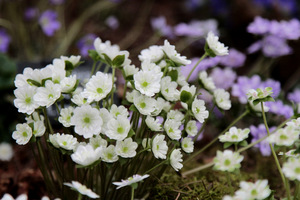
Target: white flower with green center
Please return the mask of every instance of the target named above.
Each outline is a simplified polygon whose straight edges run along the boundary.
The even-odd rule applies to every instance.
[[[131,103],[133,103],[135,98],[141,95],[137,90],[132,90],[131,92],[127,91],[129,92],[126,92],[126,100]]]
[[[136,89],[142,94],[151,97],[153,96],[160,91],[160,84],[161,78],[163,74],[162,72],[158,73],[156,73],[153,71],[145,71],[144,70],[137,72],[134,76],[134,81]]]
[[[22,124],[17,124],[16,127],[16,131],[13,132],[12,137],[12,138],[16,140],[16,143],[20,145],[24,145],[28,143],[32,136],[32,130],[28,124],[24,123]]]
[[[225,47],[225,45],[223,43],[219,42],[219,37],[215,35],[212,31],[210,31],[207,36],[206,38],[206,42],[210,50],[213,51],[214,54],[218,56],[223,56],[228,55],[228,47]]]
[[[181,143],[181,147],[184,152],[188,153],[192,153],[194,150],[194,143],[192,139],[188,137],[186,137],[182,139]]]
[[[72,183],[65,183],[63,184],[72,188],[72,189],[77,191],[81,194],[89,197],[95,199],[101,197],[95,193],[90,189],[80,183],[76,181],[72,181]]]
[[[14,98],[14,104],[17,109],[18,107],[18,112],[25,113],[29,115],[33,113],[39,106],[39,105],[33,98],[36,93],[36,89],[35,87],[27,86],[23,86],[25,87],[20,87],[13,91],[16,98],[15,100]]]
[[[106,143],[108,142],[99,135],[92,137],[89,139],[89,144],[93,146],[94,149],[103,147],[106,148],[108,143]]]
[[[75,85],[76,87],[77,80],[76,75],[72,75],[68,77],[66,77],[60,82],[62,93],[69,93],[73,90],[74,90]]]
[[[10,161],[12,158],[14,154],[14,152],[11,144],[3,142],[1,143],[0,144],[0,161]]]
[[[160,89],[163,96],[166,100],[171,101],[177,101],[179,96],[180,95],[178,90],[177,89],[178,84],[176,82],[172,81],[170,76],[166,76],[161,79],[161,89]]]
[[[300,117],[296,118],[298,119],[294,119],[286,123],[287,126],[291,126],[295,128],[296,130],[300,131]]]
[[[218,107],[223,110],[229,110],[231,107],[230,95],[229,92],[228,92],[223,89],[216,89],[213,94],[215,101]]]
[[[56,84],[49,80],[47,80],[45,84],[45,87],[39,87],[36,92],[36,93],[33,98],[37,103],[38,105],[42,106],[46,106],[47,108],[54,104],[59,97],[60,99],[61,93],[61,89],[60,85]]]
[[[182,99],[180,98],[184,95],[188,95],[187,94],[191,97],[190,98],[193,98],[196,92],[196,87],[193,85],[188,86],[190,85],[188,85],[186,85],[182,87],[180,91],[180,97],[178,97],[178,99]],[[184,101],[185,103],[187,102],[185,101]],[[187,99],[189,100],[191,99]]]
[[[288,161],[283,164],[282,171],[287,178],[294,181],[295,180],[300,181],[300,159],[299,157],[297,158],[289,158]]]
[[[300,132],[296,130],[295,130],[293,126],[288,126],[284,128],[282,128],[280,129],[273,134],[268,137],[268,141],[269,143],[273,143],[279,146],[289,146],[293,145],[295,141],[299,139],[299,136]]]
[[[83,95],[82,93],[77,93],[73,94],[73,95],[71,99],[72,102],[78,106],[87,105],[91,104],[87,101],[87,100]]]
[[[185,130],[188,134],[189,135],[193,137],[197,135],[196,134],[198,133],[198,128],[196,124],[197,122],[194,120],[190,120],[186,125]]]
[[[271,191],[268,185],[268,180],[257,180],[255,183],[242,181],[240,183],[240,189],[235,192],[235,195],[236,199],[245,199],[262,200],[267,198],[271,193]]]
[[[170,44],[166,39],[164,42],[164,46],[162,46],[162,49],[165,54],[166,54],[169,59],[176,63],[180,65],[187,65],[191,63],[192,62],[185,57],[187,56],[182,56],[175,50],[175,46],[174,45],[170,45]]]
[[[166,108],[167,105],[168,107],[169,102],[164,100],[163,98],[159,97],[156,99],[155,109],[154,110],[151,114],[153,116],[158,116],[162,111],[162,110]]]
[[[182,159],[183,156],[180,150],[181,149],[174,149],[171,154],[170,157],[170,163],[173,168],[175,171],[179,171],[183,166],[184,165],[180,162],[184,161]]]
[[[99,112],[100,114],[101,119],[102,117],[103,124],[101,129],[101,133],[105,134],[105,133],[107,130],[107,125],[110,120],[114,118],[113,117],[110,113],[106,108],[100,108]]]
[[[129,112],[128,111],[123,105],[119,106],[117,106],[114,104],[111,106],[110,113],[114,118],[118,118],[116,117],[119,116],[128,117],[129,116]]]
[[[59,58],[62,60],[65,62],[66,61],[70,61],[68,62],[72,63],[73,66],[77,65],[80,61],[81,56],[80,55],[76,56],[72,55],[70,57],[62,56]]]
[[[206,110],[205,103],[203,100],[200,100],[196,98],[195,99],[192,104],[192,111],[196,119],[201,123],[203,123],[206,118],[208,118],[209,114],[210,113]]]
[[[125,77],[133,76],[135,74],[140,70],[134,66],[136,65],[127,65],[122,69],[124,69]]]
[[[136,150],[138,146],[138,144],[131,139],[133,138],[127,138],[123,141],[117,141],[116,144],[115,150],[117,155],[122,157],[125,158],[131,158],[135,156],[136,154]]]
[[[204,87],[206,89],[210,91],[214,91],[212,90],[216,89],[216,87],[213,81],[212,77],[208,77],[208,75],[206,71],[201,71],[199,74],[199,79]]]
[[[105,98],[111,91],[113,86],[112,81],[112,75],[110,74],[106,74],[98,71],[96,74],[91,77],[87,83],[85,88],[82,94],[83,97],[86,98],[89,103],[93,102],[94,101],[99,101]]]
[[[155,131],[160,131],[164,130],[162,128],[162,124],[159,123],[159,119],[157,118],[158,119],[153,118],[155,117],[147,116],[145,121],[146,123],[146,124],[150,130]]]
[[[101,116],[100,118],[99,110],[90,106],[91,105],[84,105],[80,107],[76,107],[73,112],[74,113],[72,117],[71,118],[71,125],[75,125],[75,131],[78,135],[82,135],[85,138],[90,138],[94,135],[99,135],[101,131],[101,127],[103,123]]]
[[[164,124],[164,128],[166,132],[170,139],[175,140],[179,140],[181,137],[181,130],[179,128],[181,124],[181,123],[173,119],[167,119]]]
[[[44,116],[39,114],[39,113],[35,111],[36,112],[34,112],[29,116],[25,118],[28,124],[34,122],[40,121],[44,121]]]
[[[37,88],[37,86],[32,83],[27,81],[32,80],[38,83],[39,84],[41,84],[43,79],[51,78],[52,76],[52,69],[51,71],[50,67],[44,67],[46,68],[38,69],[26,68],[23,70],[23,74],[19,74],[17,75],[14,83],[17,88],[25,86],[31,86]]]
[[[160,159],[166,159],[166,157],[168,149],[167,142],[163,139],[165,139],[165,136],[160,134],[159,134],[155,136],[152,141],[152,148],[151,148],[155,158]]]
[[[219,136],[220,143],[221,142],[240,142],[248,138],[249,132],[250,134],[250,129],[246,128],[247,129],[239,129],[235,127],[231,127],[224,135]]]
[[[161,46],[160,46],[155,45],[151,46],[147,49],[143,49],[140,53],[140,55],[138,57],[141,62],[148,60],[153,63],[155,63],[162,59],[164,57],[164,53],[161,47]]]
[[[33,123],[33,128],[32,133],[35,137],[39,137],[43,136],[46,130],[46,128],[44,122],[45,121],[36,121],[34,122]]]
[[[119,159],[117,153],[116,155],[116,150],[114,145],[110,145],[106,148],[103,148],[101,152],[101,157],[102,161],[109,163],[111,163],[115,162]]]
[[[60,115],[58,119],[59,122],[65,127],[70,127],[71,125],[71,118],[73,114],[74,108],[75,107],[70,106],[66,108],[62,108],[60,111]]]
[[[52,73],[52,82],[55,84],[60,84],[62,80],[66,77],[65,64],[65,62],[63,60],[59,59],[54,59],[52,64],[47,65],[46,67],[51,69]]]
[[[131,127],[129,119],[123,116],[119,116],[115,119],[112,119],[108,122],[107,127],[107,129],[105,133],[110,139],[118,140],[119,141],[123,140],[127,137]]]
[[[259,99],[263,99],[267,97],[272,95],[273,94],[272,89],[271,87],[267,87],[263,90],[259,88],[255,89],[257,90],[251,89],[247,92],[247,96],[249,101],[254,101]]]
[[[155,64],[156,63],[151,63],[149,60],[145,60],[147,61],[143,61],[141,64],[141,67],[142,71],[149,71],[153,73],[162,77],[163,75],[163,73],[161,71],[161,67]]]
[[[49,139],[53,146],[55,146],[57,148],[62,148],[66,150],[71,150],[73,151],[77,145],[78,144],[77,139],[78,138],[72,137],[74,136],[67,134],[63,134],[57,133],[55,134],[51,134],[49,135]]]
[[[102,152],[102,148],[97,148],[95,149],[89,144],[85,145],[78,145],[78,146],[75,151],[71,156],[71,159],[76,163],[83,166],[88,166],[99,160],[101,156]]]
[[[178,122],[182,122],[184,118],[184,114],[178,110],[170,110],[167,114],[167,119],[171,119],[176,121]]]
[[[214,159],[214,169],[221,171],[225,171],[232,172],[236,169],[240,168],[241,164],[240,164],[244,157],[237,152],[233,152],[230,150],[225,150],[224,152],[218,151],[217,150],[217,155]]]
[[[134,102],[133,102],[135,106],[141,114],[146,115],[151,115],[151,113],[155,111],[156,101],[156,100],[150,97],[144,96],[146,95],[137,94],[134,98]]]
[[[300,154],[295,152],[297,151],[296,150],[298,149],[293,149],[286,152],[287,153],[281,152],[279,152],[278,155],[285,155],[285,157],[298,158],[300,158]]]
[[[133,176],[128,178],[125,180],[121,180],[121,182],[113,182],[114,185],[118,186],[117,189],[119,189],[126,186],[131,186],[133,184],[140,182],[146,178],[150,177],[148,176],[150,175],[146,174],[142,176],[138,174],[134,175]]]

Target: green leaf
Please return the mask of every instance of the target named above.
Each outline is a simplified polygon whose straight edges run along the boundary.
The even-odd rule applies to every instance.
[[[133,137],[131,136],[135,135],[135,133],[133,129],[130,129],[130,130],[127,137]]]
[[[216,55],[213,50],[210,49],[206,41],[205,46],[205,52],[211,57],[216,57]]]
[[[129,159],[124,158],[120,157],[119,156],[119,160],[117,161],[119,161],[121,166],[122,166],[127,163]]]
[[[96,50],[88,50],[88,53],[91,58],[95,61],[99,61],[100,59],[100,57]]]
[[[125,55],[119,55],[117,56],[113,59],[112,64],[114,66],[119,67],[123,64],[125,59]]]
[[[133,189],[137,189],[138,185],[138,183],[133,183],[130,185]]]
[[[169,70],[168,76],[170,76],[172,81],[175,81],[176,82],[178,78],[178,71],[176,70],[171,70],[170,72]]]
[[[257,99],[253,101],[253,105],[255,106],[261,102],[261,100],[259,99]]]
[[[133,80],[133,75],[130,75],[125,78],[126,81],[130,81]]]
[[[136,108],[134,104],[132,104],[129,108],[130,112],[131,111],[139,112],[137,108]]]
[[[234,143],[231,142],[225,142],[223,146],[224,150],[225,149],[229,147]]]
[[[45,86],[45,82],[48,80],[52,80],[52,78],[50,76],[49,78],[43,79],[42,82],[42,86]]]
[[[242,140],[244,141],[239,142],[239,145],[244,147],[248,145],[248,142],[246,140]]]
[[[41,84],[38,82],[32,79],[27,79],[28,84],[33,85],[39,87],[41,87]]]
[[[73,65],[70,61],[66,60],[65,61],[65,70],[70,71],[74,69],[74,66]]]
[[[135,81],[131,80],[129,81],[133,89],[136,89],[135,86],[134,82]]]
[[[112,66],[112,62],[111,59],[106,55],[108,54],[103,53],[102,54],[104,57],[105,63],[111,66]]]
[[[186,103],[192,99],[192,94],[190,92],[183,90],[180,95],[180,100],[185,103]]]

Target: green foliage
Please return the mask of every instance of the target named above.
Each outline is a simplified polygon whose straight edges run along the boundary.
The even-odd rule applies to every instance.
[[[8,89],[13,87],[14,85],[14,81],[17,68],[16,64],[5,55],[0,53],[0,90]]]

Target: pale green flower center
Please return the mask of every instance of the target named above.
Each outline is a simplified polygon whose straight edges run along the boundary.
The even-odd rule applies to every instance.
[[[49,94],[48,96],[49,100],[51,98],[53,98],[53,94]]]
[[[232,162],[228,159],[227,158],[224,162],[225,167],[226,166],[229,166],[231,163]]]
[[[199,113],[200,111],[200,109],[198,108],[196,108],[196,113]]]
[[[173,133],[174,131],[171,127],[169,130],[170,133]]]
[[[56,78],[53,82],[53,83],[58,84],[59,84],[59,80],[57,79]]]
[[[90,123],[90,118],[89,117],[85,117],[84,119],[84,123],[86,123],[86,124]]]
[[[117,130],[117,132],[121,134],[121,133],[125,132],[124,131],[123,127],[118,127]]]
[[[24,132],[22,133],[23,137],[27,137],[28,136],[27,132]]]
[[[123,152],[126,153],[128,152],[128,147],[123,147]]]
[[[103,89],[101,88],[97,88],[97,93],[102,94],[103,93]]]
[[[283,140],[285,140],[289,138],[285,135],[280,135],[280,139]]]
[[[231,138],[234,139],[238,139],[238,136],[236,135],[232,135]]]
[[[252,197],[253,196],[256,196],[258,194],[256,189],[253,189],[251,192]]]
[[[165,91],[167,94],[169,91],[168,87]]]
[[[147,107],[146,106],[146,104],[147,103],[144,102],[140,103],[140,107],[143,108]]]
[[[183,146],[186,148],[188,148],[188,144],[186,142]]]
[[[31,102],[31,97],[27,97],[25,100],[26,104],[30,104]]]
[[[64,141],[61,143],[65,146],[68,144],[66,143],[68,142]]]
[[[156,145],[156,149],[159,150],[159,145]]]
[[[149,84],[149,83],[145,81],[141,84],[143,86],[141,87],[145,87],[144,88],[148,86]]]
[[[108,159],[112,159],[113,158],[113,154],[109,153],[108,152],[107,157]]]

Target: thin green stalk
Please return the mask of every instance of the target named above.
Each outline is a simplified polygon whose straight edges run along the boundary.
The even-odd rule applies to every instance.
[[[300,188],[299,180],[298,182],[296,179],[296,187],[295,185],[296,188],[294,194],[294,198],[295,200],[299,200],[300,198],[299,196],[300,192],[299,194]]]
[[[125,82],[123,94],[123,98],[121,99],[125,100],[127,91],[127,79]]]
[[[161,162],[157,165],[145,172],[144,174],[147,174],[158,167],[168,162],[169,162],[168,158],[167,160]]]
[[[284,186],[286,187],[285,180],[285,178],[282,172],[279,161],[276,154],[272,144],[270,144],[270,146],[272,153],[273,156],[277,167],[279,172]],[[263,102],[261,102],[262,115],[263,117],[264,124],[266,128],[268,136],[270,136],[270,133],[269,128],[267,123],[265,114],[264,109]],[[287,188],[285,189],[287,190]],[[289,191],[285,191],[287,192]]]
[[[212,162],[208,163],[204,165],[202,165],[198,167],[188,171],[183,172],[182,175],[184,177],[190,174],[192,174],[199,171],[206,169],[213,166],[214,164],[215,163]]]
[[[114,84],[115,72],[116,68],[114,66],[112,69],[112,84],[111,97],[111,101],[110,105],[111,107],[114,101]]]
[[[132,187],[131,194],[131,200],[134,200],[134,187]]]
[[[96,62],[93,62],[92,68],[91,71],[90,76],[91,78],[94,73],[96,65]]]
[[[231,181],[230,174],[229,172],[226,172],[226,175],[227,181],[229,185],[230,191],[230,193],[233,197],[234,193],[234,192]]]
[[[187,83],[189,79],[193,72],[202,60],[207,56],[209,55],[205,52],[203,55],[194,66],[192,70],[190,72],[187,78],[186,79]]]
[[[80,193],[78,193],[78,200],[81,200],[82,198],[82,194]]]

